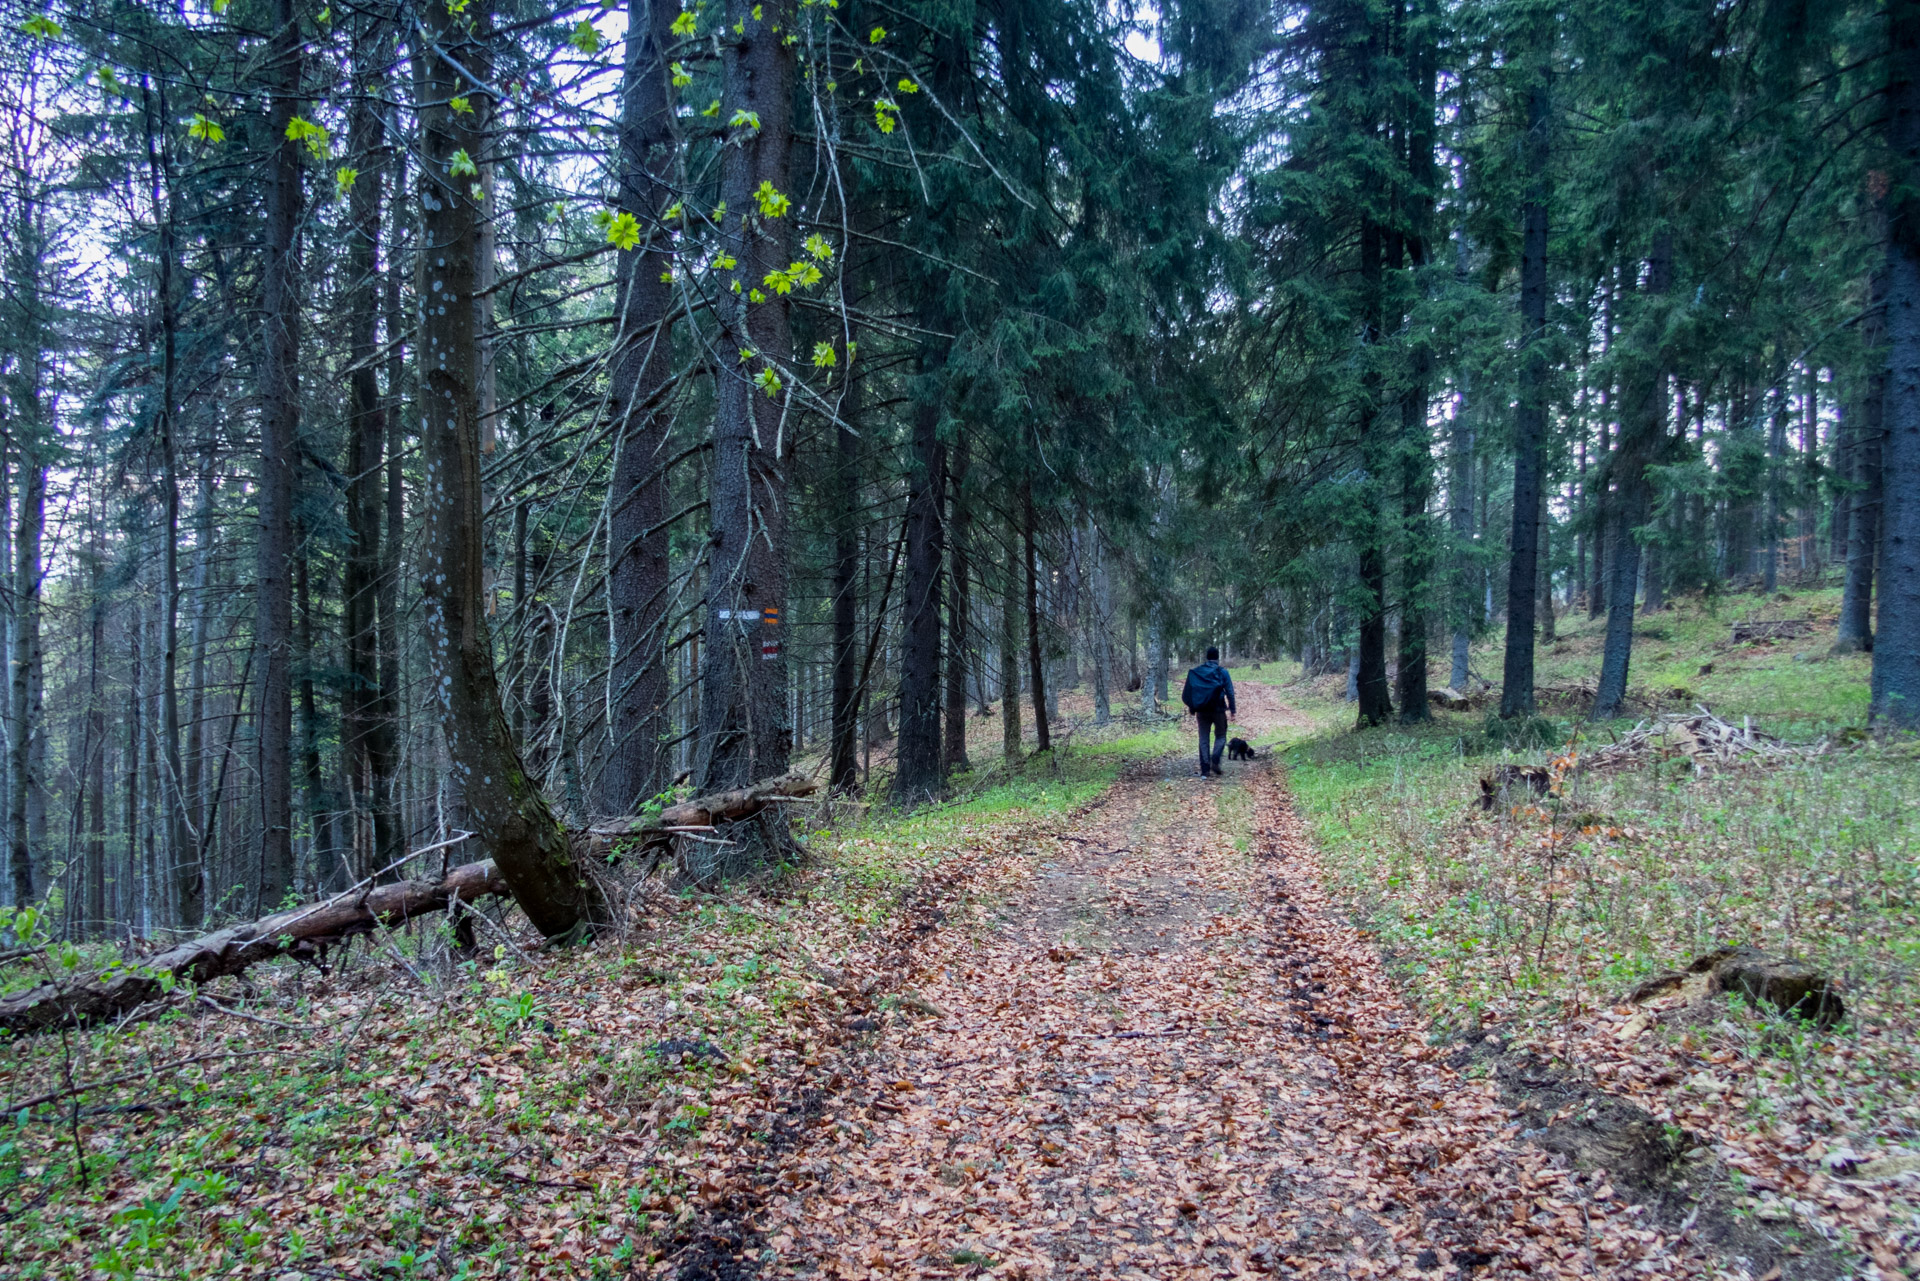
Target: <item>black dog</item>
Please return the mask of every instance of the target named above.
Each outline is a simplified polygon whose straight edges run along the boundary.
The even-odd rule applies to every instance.
[[[1255,759],[1255,751],[1245,740],[1238,738],[1231,738],[1228,743],[1228,758],[1237,761]]]

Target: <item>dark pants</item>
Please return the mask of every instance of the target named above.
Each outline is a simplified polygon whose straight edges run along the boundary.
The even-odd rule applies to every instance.
[[[1221,772],[1221,761],[1228,735],[1228,715],[1225,707],[1197,709],[1199,762],[1202,774]],[[1209,748],[1210,730],[1212,735],[1212,744]]]

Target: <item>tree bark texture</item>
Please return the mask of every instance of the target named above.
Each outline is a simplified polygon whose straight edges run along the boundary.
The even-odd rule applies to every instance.
[[[1038,561],[1036,551],[1036,519],[1029,485],[1023,484],[1021,494],[1023,509],[1022,540],[1029,667],[1029,683],[1036,726],[1036,752],[1050,752],[1051,740],[1038,598]]]
[[[616,338],[611,359],[610,411],[619,428],[619,453],[610,499],[610,597],[613,645],[611,745],[601,784],[600,808],[605,812],[629,812],[668,786],[670,772],[663,753],[669,685],[665,634],[670,586],[665,455],[672,420],[662,400],[671,374],[670,319],[674,303],[669,235],[663,216],[672,199],[675,134],[666,50],[674,41],[670,26],[678,9],[664,0],[630,0],[623,111],[619,132],[617,209],[637,219],[642,243],[620,253],[616,271]]]
[[[275,142],[269,163],[262,290],[261,431],[256,552],[255,644],[260,651],[255,713],[262,845],[256,900],[263,905],[277,904],[293,886],[291,747],[293,740],[290,658],[292,643],[291,562],[293,547],[292,512],[298,456],[299,397],[298,364],[301,336],[301,306],[296,257],[296,240],[302,205],[302,141],[286,136],[297,111],[303,60],[300,25],[293,0],[274,0],[267,64],[270,138]]]
[[[1848,527],[1845,556],[1845,577],[1835,648],[1839,652],[1870,650],[1873,645],[1872,602],[1880,542],[1879,520],[1883,503],[1882,470],[1888,366],[1884,356],[1871,367],[1861,399],[1851,412],[1849,470],[1844,478],[1850,486],[1846,510]],[[1871,308],[1863,326],[1863,343],[1870,352],[1880,352],[1886,345],[1885,311],[1888,273],[1883,269],[1875,271],[1869,287]]]
[[[911,470],[908,478],[906,568],[900,684],[900,720],[892,798],[896,804],[911,805],[937,794],[943,785],[940,674],[942,569],[943,565],[946,449],[938,437],[939,404],[924,402],[914,405]]]
[[[720,162],[720,188],[726,208],[720,239],[737,264],[732,273],[740,291],[720,294],[716,420],[699,754],[694,777],[706,791],[741,785],[752,778],[785,772],[791,748],[785,651],[787,575],[787,448],[791,342],[788,298],[764,283],[768,274],[790,264],[791,102],[796,60],[785,42],[792,25],[792,0],[728,0],[725,19],[740,31],[724,46],[721,120],[729,122]]]
[[[382,188],[388,145],[370,86],[368,96],[356,98],[350,109],[348,148],[362,170],[349,194],[347,254],[349,372],[345,511],[350,541],[344,564],[343,622],[347,672],[341,698],[341,731],[352,826],[349,842],[357,865],[369,869],[385,865],[378,855],[391,843],[391,833],[380,829],[393,823],[387,775],[379,760],[382,678],[380,669],[379,608],[382,568],[383,467],[388,424],[377,381],[377,330],[382,282],[379,260]],[[360,32],[354,56],[362,85],[388,44],[379,25],[370,24]]]
[[[1090,515],[1087,520],[1086,544],[1089,561],[1089,637],[1092,649],[1094,688],[1094,724],[1104,726],[1111,721],[1111,690],[1114,674],[1111,634],[1113,608],[1110,576],[1104,554],[1104,535]]]
[[[1874,635],[1870,714],[1874,723],[1907,730],[1920,729],[1920,193],[1913,184],[1920,181],[1920,0],[1889,0],[1890,47],[1887,131],[1895,168],[1888,242],[1887,326],[1889,342],[1889,377],[1881,460],[1882,490],[1878,625]]]
[[[471,824],[532,923],[547,937],[564,935],[604,914],[597,890],[578,866],[545,800],[523,772],[501,704],[484,607],[480,447],[480,353],[473,300],[479,278],[480,220],[485,214],[472,170],[481,160],[494,104],[474,88],[490,77],[489,16],[481,0],[456,15],[435,4],[422,10],[430,46],[415,49],[414,68],[421,137],[418,357],[424,529],[421,574],[424,628],[432,678],[430,689],[449,755],[450,780],[462,795]],[[471,111],[457,113],[447,105],[453,96],[469,97]]]
[[[1021,674],[1021,623],[1023,612],[1023,576],[1017,566],[1020,538],[1009,527],[1004,548],[1000,619],[999,654],[1003,759],[1009,766],[1021,760],[1023,755],[1021,700],[1023,682]]]
[[[1602,666],[1591,716],[1597,722],[1623,714],[1629,671],[1641,551],[1635,531],[1645,521],[1649,498],[1647,470],[1663,443],[1666,418],[1666,358],[1661,310],[1672,283],[1674,252],[1671,230],[1658,232],[1648,260],[1644,312],[1638,319],[1630,370],[1622,384],[1631,389],[1625,400],[1619,440],[1608,466],[1616,491],[1608,503],[1607,614]]]
[[[1358,631],[1357,710],[1360,727],[1383,725],[1393,713],[1386,663],[1387,599],[1387,556],[1379,487],[1388,452],[1379,439],[1377,396],[1380,391],[1380,375],[1369,371],[1364,377],[1357,431],[1368,481],[1362,488],[1359,536],[1358,574],[1361,616]],[[1360,237],[1363,344],[1377,348],[1381,339],[1383,230],[1371,216],[1363,218]]]
[[[1401,627],[1396,687],[1401,722],[1418,723],[1432,720],[1428,696],[1428,633],[1436,538],[1427,510],[1433,487],[1432,436],[1428,421],[1428,398],[1434,356],[1420,329],[1409,324],[1408,381],[1401,397],[1400,486],[1402,546]],[[1418,19],[1407,28],[1409,72],[1415,87],[1407,127],[1406,260],[1415,285],[1408,293],[1416,308],[1422,296],[1422,274],[1427,266],[1435,190],[1435,104],[1437,60],[1427,0],[1412,6]]]
[[[945,721],[942,753],[944,769],[949,773],[970,770],[966,744],[970,645],[971,577],[970,560],[971,510],[965,488],[969,464],[969,456],[964,438],[953,447],[948,486],[949,519],[947,640],[945,675]]]
[[[160,722],[164,819],[175,923],[185,929],[199,928],[203,911],[202,870],[189,834],[181,743],[178,666],[180,484],[178,470],[178,389],[179,273],[169,136],[164,124],[168,116],[166,83],[162,82],[157,95],[161,127],[156,129],[149,111],[146,144],[151,204],[156,221],[156,300],[159,313],[161,373],[159,399],[154,416],[154,432],[160,455],[160,484],[165,528],[160,584],[161,652]]]
[[[1508,718],[1532,715],[1535,707],[1534,680],[1538,539],[1543,492],[1542,476],[1547,420],[1547,359],[1546,344],[1549,121],[1548,85],[1543,71],[1537,73],[1527,96],[1528,128],[1524,144],[1529,189],[1522,207],[1521,318],[1520,388],[1515,411],[1514,473],[1505,648],[1500,716]]]
[[[859,511],[859,437],[855,429],[861,380],[850,371],[834,429],[835,447],[832,477],[835,539],[832,590],[832,718],[829,781],[834,790],[847,790],[857,785],[860,698],[859,659],[857,640],[860,556]]]
[[[12,651],[10,661],[9,793],[8,804],[10,859],[16,904],[30,903],[39,885],[31,823],[41,779],[37,775],[34,746],[42,731],[36,674],[41,661],[42,547],[47,487],[47,467],[41,456],[38,422],[28,421],[17,443],[20,450],[20,487],[14,543]],[[36,351],[34,359],[32,412],[37,418],[40,392],[37,370],[40,362]]]

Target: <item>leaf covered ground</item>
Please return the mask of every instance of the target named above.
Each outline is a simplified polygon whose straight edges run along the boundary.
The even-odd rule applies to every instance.
[[[1482,1000],[1479,1031],[1461,1034],[1455,1000],[1367,904],[1427,904],[1410,883],[1358,885],[1352,850],[1315,843],[1315,811],[1297,812],[1289,775],[1325,784],[1303,756],[1232,765],[1226,781],[1201,782],[1167,732],[1070,754],[1061,769],[907,821],[823,816],[807,866],[716,894],[651,895],[628,940],[551,954],[502,929],[478,962],[448,958],[429,932],[386,939],[330,977],[279,967],[151,1022],[0,1046],[0,1099],[14,1106],[0,1140],[0,1241],[9,1275],[354,1277],[1425,1276],[1894,1276],[1903,1269],[1899,1184],[1831,1160],[1835,1138],[1799,1113],[1759,1126],[1748,1102],[1789,1063],[1757,1030],[1729,1054],[1722,1005],[1620,1035],[1631,1015],[1591,1003],[1545,1020],[1524,1001]],[[1306,737],[1316,724],[1249,680],[1239,730],[1260,744]],[[1871,1022],[1820,1062],[1841,1073],[1883,1066]],[[1829,1087],[1802,1079],[1807,1108],[1819,1112]],[[1557,993],[1592,957],[1542,979]],[[1671,1081],[1673,1045],[1699,1060]],[[1342,793],[1366,806],[1363,777]]]

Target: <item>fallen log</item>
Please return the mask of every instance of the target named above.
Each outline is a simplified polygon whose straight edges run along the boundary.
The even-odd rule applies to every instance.
[[[724,824],[744,821],[761,813],[770,805],[807,798],[819,789],[818,780],[790,774],[741,788],[694,798],[666,807],[656,814],[603,820],[588,827],[582,835],[590,855],[600,860],[651,849],[669,849],[678,830],[710,831]]]
[[[469,904],[486,895],[510,896],[508,884],[491,859],[452,868],[441,881],[409,880],[354,889],[318,902],[211,932],[138,963],[74,982],[50,981],[0,1000],[0,1030],[31,1033],[66,1023],[84,1023],[122,1016],[166,995],[179,982],[203,983],[218,977],[238,974],[260,961],[283,955],[321,963],[328,949],[351,938],[416,917],[445,913],[454,902]],[[687,800],[654,814],[605,820],[572,837],[603,864],[640,850],[670,852],[681,828],[709,829],[755,817],[771,805],[807,797],[818,789],[817,781],[790,774],[751,786]]]
[[[0,1028],[17,1032],[39,1031],[67,1021],[82,1023],[120,1016],[163,997],[178,982],[203,983],[217,977],[241,973],[256,962],[285,954],[320,962],[328,948],[381,926],[392,926],[413,917],[445,912],[454,900],[469,903],[487,894],[507,895],[508,885],[490,859],[453,868],[441,882],[410,880],[353,890],[315,903],[209,933],[133,965],[90,979],[69,983],[49,982],[0,1000]]]

